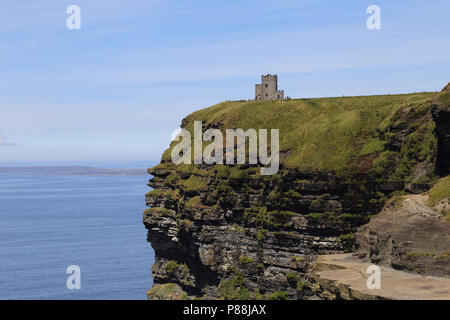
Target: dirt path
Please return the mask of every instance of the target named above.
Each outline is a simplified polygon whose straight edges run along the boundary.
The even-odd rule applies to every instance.
[[[368,267],[372,264],[363,262],[350,254],[339,254],[320,256],[317,261],[315,274],[318,282],[325,291],[331,294],[336,294],[345,299],[357,298],[366,299],[387,299],[410,300],[418,299],[423,300],[450,300],[450,278],[444,278],[414,274],[396,270],[386,267],[380,266],[381,276],[381,289],[367,289],[367,278],[371,275],[366,272]]]

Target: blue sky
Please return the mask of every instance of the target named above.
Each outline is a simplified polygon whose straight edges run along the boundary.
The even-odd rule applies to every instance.
[[[254,98],[254,83],[259,82],[261,74],[278,73],[280,86],[290,97],[310,97],[439,91],[450,79],[450,4],[449,0],[419,1],[413,0],[379,1],[306,0],[302,1],[230,0],[223,1],[115,0],[2,0],[0,6],[0,163],[55,161],[83,162],[106,160],[159,160],[162,152],[169,145],[171,132],[178,127],[183,117],[196,110],[226,100]],[[366,26],[366,8],[373,3],[381,8],[381,30],[368,30]],[[66,29],[66,9],[71,3],[81,7],[81,30]]]

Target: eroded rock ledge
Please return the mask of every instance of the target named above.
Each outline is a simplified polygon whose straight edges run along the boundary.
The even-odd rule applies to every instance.
[[[147,193],[147,202],[150,207],[144,214],[144,224],[149,231],[148,238],[155,250],[156,260],[152,270],[155,284],[177,283],[189,297],[224,298],[254,298],[273,295],[294,298],[305,295],[313,295],[306,275],[316,255],[343,252],[351,248],[352,233],[356,227],[368,221],[368,216],[375,213],[384,202],[382,190],[392,192],[390,184],[371,191],[369,185],[359,185],[342,181],[331,173],[302,174],[294,171],[287,171],[278,181],[270,177],[259,176],[253,168],[203,167],[194,167],[187,173],[188,167],[177,167],[170,164],[163,164],[149,170],[154,176],[149,185],[156,189]],[[359,188],[366,187],[367,196],[361,198]]]
[[[450,223],[446,222],[442,215],[428,206],[428,195],[406,195],[399,196],[388,203],[382,211],[367,224],[361,227],[356,234],[357,255],[365,261],[394,268],[424,275],[432,275],[450,277]]]

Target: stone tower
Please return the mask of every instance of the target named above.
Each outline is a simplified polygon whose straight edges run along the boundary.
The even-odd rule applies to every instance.
[[[255,100],[284,100],[284,90],[279,91],[277,81],[277,75],[267,74],[269,75],[261,75],[261,84],[255,84]]]

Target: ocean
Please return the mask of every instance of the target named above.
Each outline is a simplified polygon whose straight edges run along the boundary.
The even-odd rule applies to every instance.
[[[146,240],[146,231],[142,222],[142,215],[145,208],[144,194],[149,190],[147,183],[149,176],[34,176],[0,175],[0,299],[146,299],[146,291],[152,286],[151,267],[154,261],[154,251]],[[80,266],[80,289],[67,289],[67,279],[72,275],[65,272],[70,265]]]

